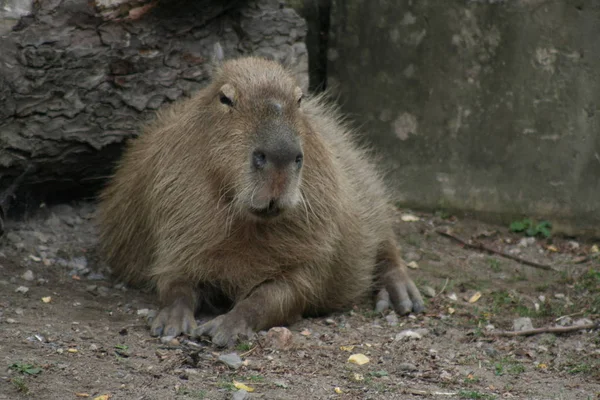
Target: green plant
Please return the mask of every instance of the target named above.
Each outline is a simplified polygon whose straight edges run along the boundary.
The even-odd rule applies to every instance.
[[[236,345],[236,349],[241,352],[245,352],[251,350],[252,348],[252,343],[245,341],[241,341]]]
[[[12,364],[9,368],[20,373],[29,375],[33,375],[38,374],[42,372],[42,369],[31,364],[21,363],[22,362],[17,362]]]
[[[23,378],[19,377],[11,378],[11,382],[13,385],[17,390],[18,391],[22,393],[28,393],[29,389],[25,382]]]
[[[500,261],[494,258],[490,258],[492,257],[488,258],[489,265],[493,272],[500,272],[501,270],[500,265]]]
[[[524,232],[528,236],[534,237],[540,235],[548,239],[551,235],[551,231],[552,225],[549,221],[541,221],[536,224],[529,218],[525,218],[525,219],[512,222],[509,227],[510,231],[515,232]]]

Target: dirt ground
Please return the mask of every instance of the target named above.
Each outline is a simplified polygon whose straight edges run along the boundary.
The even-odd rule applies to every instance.
[[[357,304],[353,309],[323,318],[303,320],[289,327],[293,336],[291,349],[280,349],[268,344],[263,333],[231,350],[221,350],[203,342],[191,342],[180,336],[179,341],[165,344],[149,336],[144,315],[156,307],[153,296],[109,281],[107,271],[94,254],[93,204],[86,203],[41,208],[23,221],[10,221],[0,243],[0,399],[218,399],[245,398],[233,383],[238,381],[253,389],[248,398],[281,399],[502,399],[600,399],[600,337],[598,329],[579,330],[564,334],[543,333],[530,336],[500,337],[493,335],[500,330],[511,330],[520,317],[530,318],[534,328],[589,323],[600,320],[600,259],[594,242],[568,238],[532,239],[502,227],[444,215],[398,212],[397,232],[405,259],[418,268],[410,270],[419,287],[428,294],[426,314],[406,317],[373,313],[371,303]],[[527,266],[501,256],[466,247],[435,232],[440,229],[452,229],[452,234],[467,240],[472,239],[506,253],[554,267],[552,271]],[[244,362],[235,369],[219,361],[219,355],[236,352]],[[347,361],[353,353],[363,353],[370,361],[361,365]]]

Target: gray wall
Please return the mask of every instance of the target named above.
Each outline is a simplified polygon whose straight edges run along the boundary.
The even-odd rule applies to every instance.
[[[532,0],[496,1],[438,0],[333,0],[328,58],[328,85],[338,96],[343,109],[360,125],[365,136],[384,156],[391,186],[397,190],[397,199],[402,205],[433,209],[462,210],[507,222],[521,215],[551,219],[559,232],[599,235],[600,229],[600,0]]]

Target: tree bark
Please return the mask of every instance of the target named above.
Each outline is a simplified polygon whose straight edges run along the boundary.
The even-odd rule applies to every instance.
[[[161,105],[191,94],[207,83],[211,55],[214,43],[219,40],[227,56],[258,54],[286,62],[296,73],[305,89],[308,85],[308,58],[304,42],[306,23],[291,9],[283,7],[278,0],[245,1],[235,0],[172,0],[166,1],[126,0],[121,3],[136,3],[134,8],[103,8],[86,0],[37,0],[31,15],[22,17],[14,27],[0,39],[0,192],[7,187],[28,167],[36,170],[21,185],[16,197],[22,200],[51,201],[93,194],[111,172],[126,140],[137,135],[140,123],[150,118]]]

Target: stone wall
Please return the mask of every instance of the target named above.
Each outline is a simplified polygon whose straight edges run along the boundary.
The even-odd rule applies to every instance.
[[[374,144],[384,157],[390,185],[394,188],[401,204],[418,208],[460,210],[506,222],[519,216],[546,218],[555,223],[556,232],[600,234],[600,40],[600,2],[593,0],[517,0],[513,1],[423,0],[334,0],[328,57],[328,86],[338,95],[341,106],[362,129],[365,140]]]

